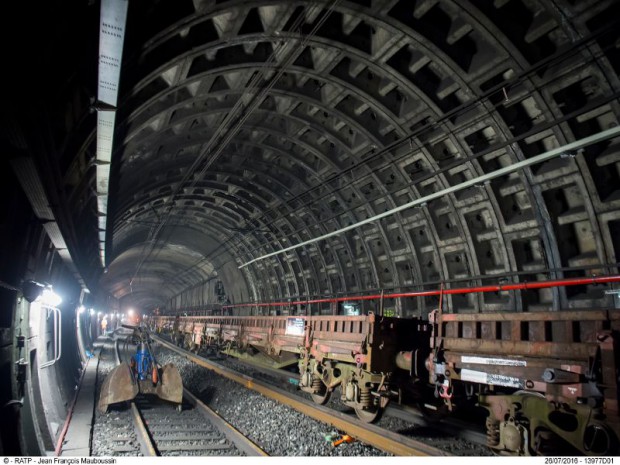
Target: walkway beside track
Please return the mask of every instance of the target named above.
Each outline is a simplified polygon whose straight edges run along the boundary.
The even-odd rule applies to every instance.
[[[68,426],[59,451],[58,456],[90,456],[90,438],[93,424],[98,363],[100,351],[98,348],[93,356],[86,361],[85,371],[78,389],[77,397],[74,405],[69,411]]]

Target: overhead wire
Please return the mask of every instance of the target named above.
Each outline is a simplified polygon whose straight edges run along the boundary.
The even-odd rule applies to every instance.
[[[457,191],[520,169],[552,158],[568,151],[576,150],[580,148],[616,137],[620,136],[620,127],[614,127],[557,148],[497,170],[449,187],[406,203],[374,216],[315,238],[297,244],[253,259],[239,266],[241,268],[263,259],[284,253],[309,244],[314,243],[373,222],[417,205],[423,205],[432,200]]]

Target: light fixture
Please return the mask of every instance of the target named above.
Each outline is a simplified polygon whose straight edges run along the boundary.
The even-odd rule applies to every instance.
[[[51,286],[46,286],[41,295],[36,299],[43,304],[52,307],[58,307],[62,302],[62,298],[53,291]]]
[[[91,316],[95,315],[95,310],[92,308],[90,308],[89,312]]]
[[[78,309],[78,314],[83,314],[85,310],[85,308],[82,304]]]

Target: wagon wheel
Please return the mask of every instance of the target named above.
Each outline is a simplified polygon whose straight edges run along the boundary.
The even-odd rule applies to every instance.
[[[329,401],[331,396],[331,392],[323,382],[318,378],[314,378],[312,384],[314,389],[319,392],[311,394],[312,400],[316,403],[320,405],[325,405]]]
[[[373,405],[373,406],[365,409],[361,408],[355,408],[355,412],[358,418],[362,421],[366,423],[374,423],[380,419],[383,413],[384,409],[378,406]]]

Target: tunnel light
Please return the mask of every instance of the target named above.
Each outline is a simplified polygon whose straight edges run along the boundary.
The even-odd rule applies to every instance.
[[[62,298],[54,292],[51,287],[46,287],[43,291],[41,295],[37,300],[46,305],[53,307],[58,307],[62,302]]]
[[[95,310],[92,308],[90,308],[89,312],[91,316],[94,316],[95,314]]]
[[[78,314],[83,314],[85,311],[86,310],[84,306],[82,304],[78,309]]]
[[[128,309],[128,313],[127,311],[128,316],[130,316],[130,317],[134,315],[134,310],[132,309]]]
[[[102,316],[102,312],[100,310],[98,313],[97,311],[97,316],[100,317]]]

